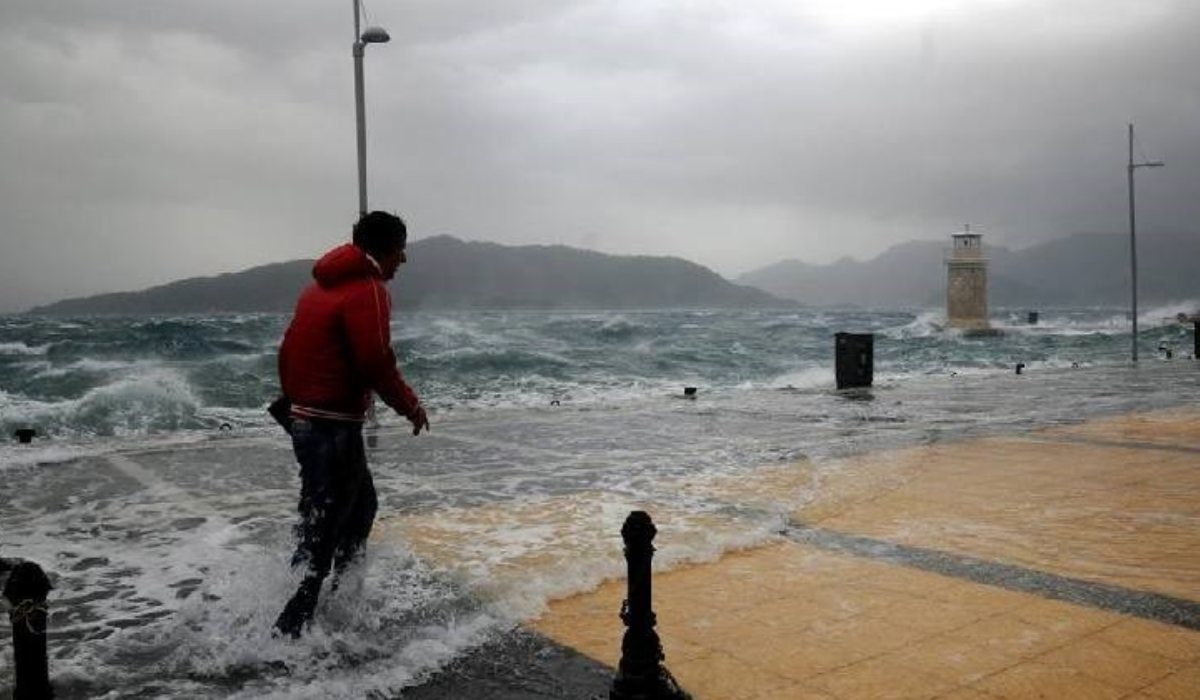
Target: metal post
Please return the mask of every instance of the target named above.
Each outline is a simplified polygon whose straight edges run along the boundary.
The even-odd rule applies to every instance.
[[[1131,263],[1132,331],[1132,360],[1135,364],[1138,360],[1138,321],[1137,288],[1136,230],[1134,173],[1137,168],[1146,167],[1163,167],[1164,163],[1160,161],[1148,161],[1139,163],[1134,161],[1134,126],[1131,122],[1128,126],[1129,152],[1129,159],[1127,167],[1129,211]]]
[[[622,655],[609,696],[610,700],[691,700],[691,696],[681,689],[668,671],[660,664],[664,657],[659,638],[655,630],[656,617],[652,609],[652,589],[651,566],[654,549],[652,543],[657,530],[645,511],[633,511],[627,518],[622,528],[628,575],[628,593],[620,617],[627,627],[622,644]]]
[[[13,696],[14,700],[33,700],[53,697],[53,690],[49,681],[47,646],[46,642],[47,622],[46,596],[52,587],[44,571],[34,562],[1,560],[0,567],[12,569],[3,588],[3,595],[13,607],[9,612],[14,650],[15,679]]]
[[[386,31],[377,26],[370,26],[362,31],[360,25],[361,12],[359,0],[353,0],[355,38],[352,50],[354,62],[357,151],[359,210],[360,217],[367,213],[366,172],[365,100],[364,92],[363,59],[366,44],[388,42],[390,38]]]
[[[1132,331],[1132,346],[1131,355],[1133,364],[1138,362],[1138,315],[1137,292],[1138,287],[1137,274],[1135,202],[1134,172],[1135,168],[1134,159],[1134,127],[1131,122],[1128,126],[1129,158],[1127,169],[1128,177],[1128,194],[1130,237],[1131,289]]]
[[[356,40],[353,46],[356,113],[357,158],[359,213],[361,218],[367,211],[366,172],[365,102],[364,93],[363,58],[365,45],[358,36],[357,0],[355,0],[356,14]]]

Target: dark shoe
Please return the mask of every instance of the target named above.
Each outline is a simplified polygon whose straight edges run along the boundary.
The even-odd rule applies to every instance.
[[[320,580],[305,579],[300,585],[297,591],[288,602],[274,624],[273,636],[286,636],[297,640],[310,623],[314,613],[321,584]]]

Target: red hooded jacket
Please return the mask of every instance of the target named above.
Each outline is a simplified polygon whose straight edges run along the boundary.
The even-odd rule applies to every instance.
[[[314,282],[301,295],[279,351],[278,366],[283,393],[292,401],[292,412],[295,416],[362,421],[370,404],[370,391],[375,391],[385,403],[405,417],[411,417],[419,406],[418,398],[401,376],[390,341],[390,295],[382,279],[379,267],[364,251],[352,244],[345,244],[330,251],[314,264]]]

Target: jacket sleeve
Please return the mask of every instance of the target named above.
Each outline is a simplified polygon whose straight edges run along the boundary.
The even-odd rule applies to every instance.
[[[354,361],[358,370],[366,380],[370,388],[376,392],[386,404],[405,417],[411,417],[419,406],[418,397],[402,378],[390,341],[390,296],[383,284],[376,280],[370,280],[368,284],[362,286],[349,300],[343,315]]]

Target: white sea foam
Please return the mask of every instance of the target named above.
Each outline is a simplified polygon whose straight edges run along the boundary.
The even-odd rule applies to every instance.
[[[394,318],[391,323],[391,330],[393,338],[403,341],[426,335],[445,342],[451,342],[456,347],[479,348],[503,348],[511,345],[511,340],[503,334],[490,332],[481,324],[473,323],[472,319],[452,315],[438,317],[422,322],[415,322],[402,318]]]
[[[391,696],[512,623],[481,607],[445,608],[459,594],[430,578],[428,570],[404,550],[386,543],[373,545],[357,585],[343,594],[326,592],[310,632],[297,642],[271,638],[272,621],[298,583],[286,560],[290,549],[282,527],[264,545],[243,542],[255,521],[238,521],[180,493],[171,496],[160,488],[146,493],[169,500],[159,503],[134,496],[120,511],[105,510],[99,536],[73,543],[46,536],[26,536],[8,553],[46,563],[101,562],[88,568],[76,566],[57,584],[65,596],[117,590],[118,596],[95,598],[87,604],[96,619],[119,622],[150,614],[164,614],[161,619],[119,629],[104,639],[79,643],[72,655],[55,660],[55,684],[86,689],[88,695],[157,685],[171,694],[214,696],[218,687],[193,683],[250,674],[234,697],[354,698],[372,694]],[[122,533],[162,528],[165,519],[201,519],[200,525],[184,533],[163,532],[129,540]],[[78,512],[43,515],[44,532],[66,531],[89,507],[80,503]],[[61,624],[61,634],[88,633],[91,623]]]
[[[223,435],[209,431],[191,431],[176,431],[160,434],[112,437],[77,437],[67,440],[38,435],[29,445],[10,442],[0,443],[0,472],[40,466],[49,467],[68,464],[84,458],[102,457],[116,453],[149,450],[162,450],[199,444]],[[231,437],[259,436],[260,432],[244,431]]]
[[[35,426],[44,423],[45,418],[63,410],[73,404],[73,401],[55,402],[40,401],[22,396],[18,394],[11,394],[0,388],[0,421],[12,424],[21,424],[26,423]]]
[[[603,494],[590,491],[572,495],[521,499],[502,508],[472,509],[453,508],[440,510],[435,521],[384,527],[392,536],[413,537],[409,544],[415,553],[447,571],[487,602],[489,609],[502,618],[515,621],[540,616],[548,602],[595,588],[605,581],[620,577],[624,571],[620,534],[624,520],[632,510],[651,509],[660,527],[668,528],[671,535],[656,542],[655,568],[663,571],[685,563],[711,561],[728,551],[753,546],[773,539],[782,523],[779,517],[733,519],[691,506],[680,507],[681,503],[651,503],[614,491]],[[686,482],[678,487],[685,491],[690,487]]]
[[[808,389],[832,387],[835,383],[835,376],[832,366],[824,366],[822,367],[809,367],[784,374],[769,381],[766,387],[777,389]]]
[[[603,335],[614,336],[627,336],[647,328],[642,324],[634,321],[623,315],[617,314],[615,315],[607,315],[598,320],[598,329]]]
[[[139,435],[158,429],[177,429],[191,426],[201,405],[181,371],[169,367],[151,366],[144,371],[120,377],[105,385],[91,389],[78,398],[58,401],[44,401],[13,394],[0,390],[0,422],[12,425],[25,425],[37,429],[42,433]]]
[[[7,469],[44,465],[58,464],[75,460],[85,456],[101,454],[104,448],[81,444],[67,444],[35,442],[27,445],[7,443],[0,444],[0,473]]]
[[[108,425],[117,433],[144,433],[156,425],[185,423],[187,419],[195,414],[200,402],[180,372],[167,368],[157,368],[135,376],[122,378],[112,383],[89,391],[72,406],[71,413],[75,423],[83,425]]]
[[[1094,309],[1088,311],[1078,310],[1072,311],[1052,310],[1041,315],[1037,324],[1026,324],[1021,314],[1010,314],[1005,321],[995,324],[1007,332],[1021,334],[1074,336],[1097,335],[1114,335],[1129,334],[1131,327],[1129,311],[1115,312],[1105,309]],[[1138,316],[1139,325],[1143,331],[1161,327],[1172,327],[1179,323],[1178,316],[1182,314],[1188,316],[1200,313],[1200,300],[1182,300],[1141,309]]]
[[[50,345],[36,346],[32,347],[21,341],[15,342],[0,342],[0,355],[44,355],[48,349]]]
[[[931,310],[920,311],[912,321],[904,325],[883,330],[881,334],[892,339],[923,338],[942,333],[945,329],[945,314],[939,311]]]
[[[1200,300],[1191,299],[1171,302],[1143,310],[1139,315],[1139,323],[1148,328],[1156,326],[1177,324],[1180,316],[1188,317],[1200,315]]]
[[[163,366],[162,362],[143,360],[105,360],[84,358],[59,367],[53,367],[47,363],[36,375],[41,378],[58,377],[65,376],[74,372],[89,372],[104,373],[135,369],[144,370]]]

